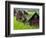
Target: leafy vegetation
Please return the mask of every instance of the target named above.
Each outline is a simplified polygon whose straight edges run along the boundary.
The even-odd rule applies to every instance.
[[[16,16],[14,16],[14,30],[19,30],[30,29],[38,29],[39,27],[39,25],[30,25],[25,23],[25,24],[22,22],[16,20]]]

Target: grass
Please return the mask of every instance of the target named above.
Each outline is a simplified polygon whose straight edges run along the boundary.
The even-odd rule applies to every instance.
[[[39,25],[29,25],[25,23],[25,25],[23,22],[17,21],[15,15],[14,18],[14,30],[19,30],[30,29],[38,29],[39,27]]]

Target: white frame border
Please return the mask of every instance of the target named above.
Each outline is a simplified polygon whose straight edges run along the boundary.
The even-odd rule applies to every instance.
[[[11,4],[10,7],[10,20],[11,18],[10,23],[10,34],[14,34],[25,33],[31,33],[42,32],[42,17],[43,19],[42,14],[42,6],[38,6],[30,5],[20,5],[16,4],[15,6],[15,4]],[[39,29],[35,29],[25,30],[13,30],[13,15],[14,17],[13,9],[15,8],[37,8],[41,10],[39,11],[40,17],[40,21],[39,19],[40,23],[39,21],[40,27]]]

